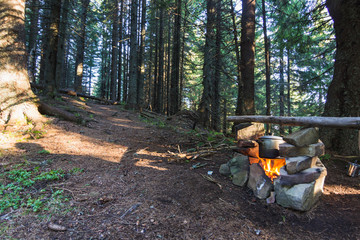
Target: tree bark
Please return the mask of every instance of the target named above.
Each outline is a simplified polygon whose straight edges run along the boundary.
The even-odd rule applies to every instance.
[[[205,41],[204,55],[203,78],[203,91],[201,100],[199,106],[198,110],[199,116],[199,123],[206,127],[210,127],[211,109],[212,89],[212,85],[214,81],[215,71],[215,59],[216,37],[215,29],[216,27],[216,7],[215,0],[207,0],[207,17]]]
[[[236,113],[237,115],[241,115],[243,111],[243,109],[242,111],[244,99],[243,98],[243,83],[241,77],[241,63],[240,52],[239,48],[237,27],[236,22],[236,18],[234,5],[232,0],[231,1],[231,5],[232,27],[233,27],[232,32],[233,30],[234,45],[236,57],[236,65],[237,73],[236,77],[237,77],[238,88],[238,92],[236,108]]]
[[[270,116],[271,114],[271,90],[270,69],[270,41],[267,34],[267,30],[266,11],[265,0],[262,0],[262,7],[263,27],[264,38],[265,58],[265,71],[266,99],[266,115]],[[266,127],[266,133],[270,135],[271,129],[271,125],[267,124]]]
[[[220,91],[221,71],[222,57],[221,53],[222,33],[222,28],[221,24],[222,20],[221,11],[222,6],[221,5],[221,0],[217,0],[216,3],[216,26],[215,49],[215,62],[214,66],[215,70],[213,83],[212,85],[213,95],[211,105],[211,128],[216,131],[220,131]]]
[[[280,70],[279,68],[280,73],[279,90],[279,114],[280,116],[284,116],[285,111],[284,98],[285,98],[284,91],[285,88],[284,87],[285,83],[284,78],[284,51],[283,46],[284,45],[280,44]],[[284,130],[283,126],[280,126],[280,133],[281,135],[284,134]]]
[[[287,116],[291,116],[291,53],[290,48],[287,48],[287,60],[288,58],[287,65]],[[292,133],[292,127],[288,127],[288,132],[291,133]]]
[[[132,0],[131,3],[131,18],[130,45],[130,60],[129,73],[130,71],[129,80],[129,86],[128,97],[127,108],[131,109],[135,109],[138,107],[137,98],[138,87],[137,84],[137,67],[138,60],[137,62],[138,52],[137,54],[138,49],[137,30],[138,0]]]
[[[241,33],[241,74],[243,85],[243,92],[244,100],[242,110],[243,108],[243,114],[255,114],[255,103],[254,99],[255,97],[254,78],[255,56],[255,4],[256,0],[242,0],[242,9],[243,11],[241,23],[242,28]]]
[[[146,21],[146,0],[142,0],[141,13],[141,27],[140,44],[138,54],[138,69],[137,86],[138,84],[137,93],[137,102],[139,107],[142,108],[144,104],[144,80],[145,68],[144,57],[145,45],[145,41],[146,27],[145,29]]]
[[[46,59],[45,63],[44,78],[47,88],[47,94],[54,95],[59,87],[58,82],[56,82],[56,78],[57,56],[58,52],[59,30],[60,19],[61,7],[61,0],[51,0],[50,3],[50,17],[49,15],[50,24],[49,28],[47,32],[47,38],[46,38],[48,42],[45,55],[45,59]]]
[[[170,115],[176,114],[179,110],[179,105],[180,107],[179,100],[179,89],[180,67],[180,60],[181,40],[181,35],[180,37],[181,29],[181,4],[182,4],[181,0],[176,0],[175,11],[175,16],[173,36],[172,62],[171,69],[171,77],[170,100]]]
[[[59,34],[58,49],[57,56],[56,77],[56,81],[59,87],[65,87],[66,85],[66,80],[64,76],[65,57],[65,46],[66,38],[68,33],[67,29],[68,23],[68,17],[70,0],[64,0],[61,9],[61,17],[59,29]]]
[[[30,28],[28,46],[28,61],[29,77],[32,82],[35,82],[36,56],[37,50],[36,46],[37,46],[38,27],[39,15],[39,0],[32,0],[30,6],[31,13],[30,22]]]
[[[124,58],[123,57],[122,49],[123,47],[123,33],[124,17],[123,19],[124,11],[124,1],[121,1],[120,13],[119,32],[119,40],[120,38],[119,45],[119,50],[118,54],[119,58],[118,63],[118,80],[117,93],[118,93],[117,97],[117,101],[121,101],[122,86],[122,82],[124,75],[122,78],[122,71],[123,65],[122,63]]]
[[[118,55],[119,49],[118,51],[119,39],[119,32],[118,25],[119,18],[118,20],[119,7],[118,0],[112,2],[112,38],[111,69],[111,74],[110,95],[110,99],[114,101],[115,101],[116,97],[117,78],[118,74],[117,75],[118,67]]]
[[[81,0],[82,6],[80,14],[80,29],[77,40],[77,48],[75,68],[75,73],[74,90],[77,92],[82,92],[83,71],[84,59],[85,40],[86,32],[86,25],[87,11],[89,4],[90,0]]]
[[[357,0],[340,1],[336,0],[327,0],[326,3],[329,13],[333,20],[334,24],[337,51],[335,57],[334,73],[333,80],[330,85],[328,91],[327,99],[323,116],[354,117],[360,117],[360,103],[359,99],[360,93],[360,56],[359,52],[360,46],[360,6]],[[321,134],[324,141],[327,146],[341,154],[352,155],[359,155],[359,131],[347,130],[334,130],[322,129]]]
[[[360,117],[284,117],[278,116],[246,115],[241,116],[231,116],[227,117],[227,121],[238,123],[251,122],[272,123],[288,125],[299,126],[324,127],[339,128],[360,129]]]
[[[13,125],[18,126],[25,125],[30,121],[35,124],[44,122],[44,118],[40,115],[34,102],[36,100],[35,96],[31,90],[26,65],[25,28],[24,22],[25,16],[25,1],[13,0],[0,0],[0,125],[2,128],[8,125]]]

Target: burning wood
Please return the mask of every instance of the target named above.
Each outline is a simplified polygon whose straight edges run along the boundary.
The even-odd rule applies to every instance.
[[[250,164],[258,163],[261,166],[265,173],[271,180],[272,181],[279,176],[280,176],[280,170],[286,163],[285,158],[280,158],[272,159],[262,158],[256,157],[258,158],[250,157],[249,158]]]

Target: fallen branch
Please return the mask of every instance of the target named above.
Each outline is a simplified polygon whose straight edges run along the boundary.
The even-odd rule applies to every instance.
[[[283,125],[305,126],[318,127],[322,127],[343,128],[360,129],[360,117],[292,117],[270,116],[258,116],[249,115],[245,116],[231,116],[227,117],[227,121],[238,123],[253,122],[267,123],[271,123]]]
[[[137,209],[137,206],[138,208],[141,204],[142,203],[137,203],[135,204],[128,209],[121,215],[120,219],[122,219],[127,215]]]
[[[200,174],[203,178],[211,182],[216,184],[216,186],[217,184],[219,188],[222,189],[222,188],[221,184],[217,181],[211,176],[203,174]]]
[[[205,147],[200,149],[196,151],[184,153],[184,152],[179,151],[179,153],[175,153],[170,151],[167,152],[171,155],[168,159],[168,162],[177,162],[194,160],[200,158],[204,158],[212,155],[222,150],[227,150],[231,149],[232,150],[237,148],[236,146],[232,146],[224,145],[224,144],[217,147]]]

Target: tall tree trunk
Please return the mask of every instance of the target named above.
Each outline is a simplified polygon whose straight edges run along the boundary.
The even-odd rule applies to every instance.
[[[166,73],[166,114],[169,115],[170,115],[170,94],[171,76],[170,71],[171,73],[171,60],[172,62],[171,53],[171,44],[172,38],[171,40],[172,29],[171,25],[172,21],[171,22],[172,19],[170,14],[168,14],[167,21],[168,24],[167,29],[168,27],[168,32],[167,37],[168,35],[167,42],[167,54]]]
[[[130,46],[126,46],[126,42],[125,44],[124,51],[124,58],[123,81],[123,89],[122,87],[123,93],[123,102],[128,102],[128,94],[129,76],[128,70],[129,68],[129,60],[128,47]]]
[[[65,52],[65,46],[66,38],[68,33],[67,29],[68,23],[68,18],[69,6],[70,0],[64,0],[61,9],[61,17],[59,29],[59,33],[58,50],[57,56],[56,77],[56,81],[59,86],[63,88],[66,86],[66,79],[64,78]]]
[[[0,24],[1,28],[0,35],[0,116],[0,125],[3,129],[7,123],[7,125],[26,125],[30,119],[35,124],[44,120],[39,113],[35,104],[34,105],[35,96],[31,90],[29,80],[26,64],[25,29],[24,21],[25,17],[25,1],[13,0],[0,0]]]
[[[238,36],[236,20],[235,10],[233,1],[231,0],[231,7],[232,25],[232,29],[234,41],[234,45],[236,57],[236,64],[237,74],[236,74],[238,86],[238,92],[236,108],[236,114],[240,116],[243,112],[243,104],[244,100],[243,89],[243,83],[241,77],[241,62],[239,46],[238,40]]]
[[[199,120],[200,124],[206,127],[210,127],[211,107],[211,102],[213,90],[212,87],[213,87],[215,72],[215,61],[216,53],[215,55],[216,43],[216,36],[215,32],[216,24],[216,5],[215,0],[207,0],[207,17],[205,41],[204,55],[203,78],[203,91],[201,100],[199,105],[198,112],[200,117]]]
[[[43,31],[43,33],[41,36],[41,58],[40,63],[39,80],[39,84],[45,86],[45,82],[44,75],[45,69],[46,57],[49,41],[47,32],[49,32],[50,24],[50,3],[49,1],[45,1],[42,5],[43,10],[40,19],[40,29],[44,30]]]
[[[75,67],[75,73],[74,90],[77,92],[81,93],[82,91],[83,72],[84,58],[85,43],[86,29],[86,25],[87,11],[89,4],[90,0],[81,0],[82,6],[81,5],[80,18],[80,29],[77,40],[77,49]]]
[[[280,70],[279,68],[280,73],[279,90],[279,114],[280,116],[284,116],[285,111],[284,98],[285,98],[284,91],[285,88],[284,87],[285,83],[284,78],[284,49],[281,43],[280,46]],[[281,124],[280,127],[280,134],[284,134],[284,128]]]
[[[144,80],[145,68],[144,59],[145,41],[146,27],[145,29],[146,21],[146,0],[142,0],[141,13],[141,27],[140,44],[138,54],[138,69],[137,86],[138,84],[137,93],[137,102],[139,107],[142,108],[144,104]]]
[[[263,27],[264,38],[265,56],[265,66],[266,74],[265,72],[266,81],[265,86],[266,84],[266,115],[271,115],[271,95],[270,68],[270,42],[267,34],[267,30],[266,11],[265,0],[262,0],[262,7]],[[271,130],[271,126],[270,124],[266,124],[266,130],[267,134],[270,134]]]
[[[330,85],[328,91],[327,100],[325,106],[324,116],[349,117],[360,117],[360,103],[359,99],[360,93],[360,56],[359,52],[360,46],[360,6],[358,0],[337,1],[339,0],[327,0],[326,5],[331,16],[334,22],[337,49],[335,58],[334,73],[333,80]],[[359,155],[359,131],[355,130],[339,130],[322,129],[321,134],[321,138],[327,147],[332,149],[341,154],[352,155]]]
[[[159,38],[158,49],[158,71],[156,83],[155,87],[156,95],[154,106],[154,111],[161,113],[163,112],[163,91],[164,83],[163,85],[164,75],[164,7],[160,5],[159,16],[159,20],[160,24],[159,25],[159,33],[158,40]]]
[[[226,98],[223,98],[223,121],[222,128],[222,132],[225,133],[227,132],[227,120],[226,122],[227,114],[227,102]]]
[[[138,107],[137,98],[138,87],[137,82],[137,71],[138,65],[137,67],[138,60],[137,62],[138,52],[137,54],[138,49],[137,30],[137,26],[138,0],[132,0],[131,3],[131,18],[130,45],[130,66],[129,85],[128,98],[127,107],[130,109],[135,109]]]
[[[123,58],[122,54],[123,42],[123,34],[124,16],[123,18],[124,12],[124,1],[121,1],[120,13],[119,32],[119,40],[120,38],[119,45],[119,50],[118,54],[119,58],[118,63],[118,84],[117,91],[118,93],[117,97],[117,101],[121,102],[122,83],[122,70],[123,64],[122,66]]]
[[[241,76],[243,84],[243,92],[244,100],[242,109],[243,109],[242,114],[251,115],[255,114],[255,104],[254,97],[255,99],[254,78],[255,54],[255,4],[256,0],[242,0],[242,10],[243,12],[241,22],[242,29],[241,32]]]
[[[32,0],[30,6],[31,13],[30,22],[30,28],[28,46],[28,61],[29,77],[32,82],[35,82],[36,61],[37,50],[36,45],[37,47],[38,26],[39,16],[39,0]]]
[[[46,57],[44,75],[45,82],[47,87],[47,93],[53,96],[59,87],[58,82],[56,82],[56,78],[57,56],[58,51],[59,31],[60,18],[61,8],[61,0],[50,0],[50,16],[49,18],[50,22],[50,26],[48,32],[46,33],[48,42],[46,51],[45,55]]]
[[[152,106],[154,110],[157,108],[157,96],[158,92],[157,87],[158,89],[158,82],[157,84],[158,78],[158,66],[159,44],[159,33],[158,22],[159,22],[157,13],[158,11],[159,10],[155,10],[155,22],[154,26],[155,40],[155,50],[154,48],[155,53],[154,60],[153,59],[154,64],[153,91],[152,102]]]
[[[183,87],[184,89],[184,70],[185,52],[185,43],[186,37],[185,39],[186,33],[185,35],[187,28],[187,21],[188,11],[187,6],[185,1],[184,6],[184,12],[185,12],[183,20],[182,35],[181,48],[181,52],[180,71],[180,77],[179,96],[179,105],[178,110],[182,109]]]
[[[111,68],[111,76],[110,95],[110,99],[114,101],[115,101],[116,97],[116,90],[117,84],[116,84],[118,73],[117,75],[118,65],[118,55],[119,49],[118,51],[119,39],[119,34],[118,23],[119,19],[118,15],[119,11],[119,7],[118,0],[114,1],[112,1],[112,47]]]
[[[290,48],[287,48],[287,83],[287,116],[291,117],[291,53]],[[292,128],[290,125],[288,128],[289,133],[292,133]]]
[[[211,105],[211,128],[216,131],[220,131],[220,94],[221,68],[221,63],[222,59],[221,52],[222,34],[221,25],[222,20],[221,11],[221,0],[216,0],[216,26],[215,59],[215,63],[214,65],[215,69],[213,87],[212,85],[213,91],[213,95]]]
[[[180,104],[179,103],[179,88],[180,66],[180,52],[181,48],[180,47],[181,41],[180,43],[181,35],[180,37],[181,29],[181,0],[176,0],[175,11],[175,15],[173,35],[173,43],[172,56],[171,73],[171,77],[170,100],[170,115],[172,115],[178,112]]]

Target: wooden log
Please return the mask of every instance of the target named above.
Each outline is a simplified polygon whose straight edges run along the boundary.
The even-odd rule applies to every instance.
[[[61,109],[54,107],[42,102],[40,102],[39,105],[39,111],[43,114],[47,114],[47,115],[59,117],[64,119],[65,120],[78,123],[82,123],[82,120],[84,120],[80,117],[78,117],[71,113]]]
[[[257,116],[253,115],[245,115],[243,116],[231,116],[227,117],[227,121],[231,122],[240,123],[250,122],[271,123],[285,125],[303,126],[314,127],[322,127],[341,128],[360,129],[360,117],[291,117],[269,116],[265,116],[261,115]]]

